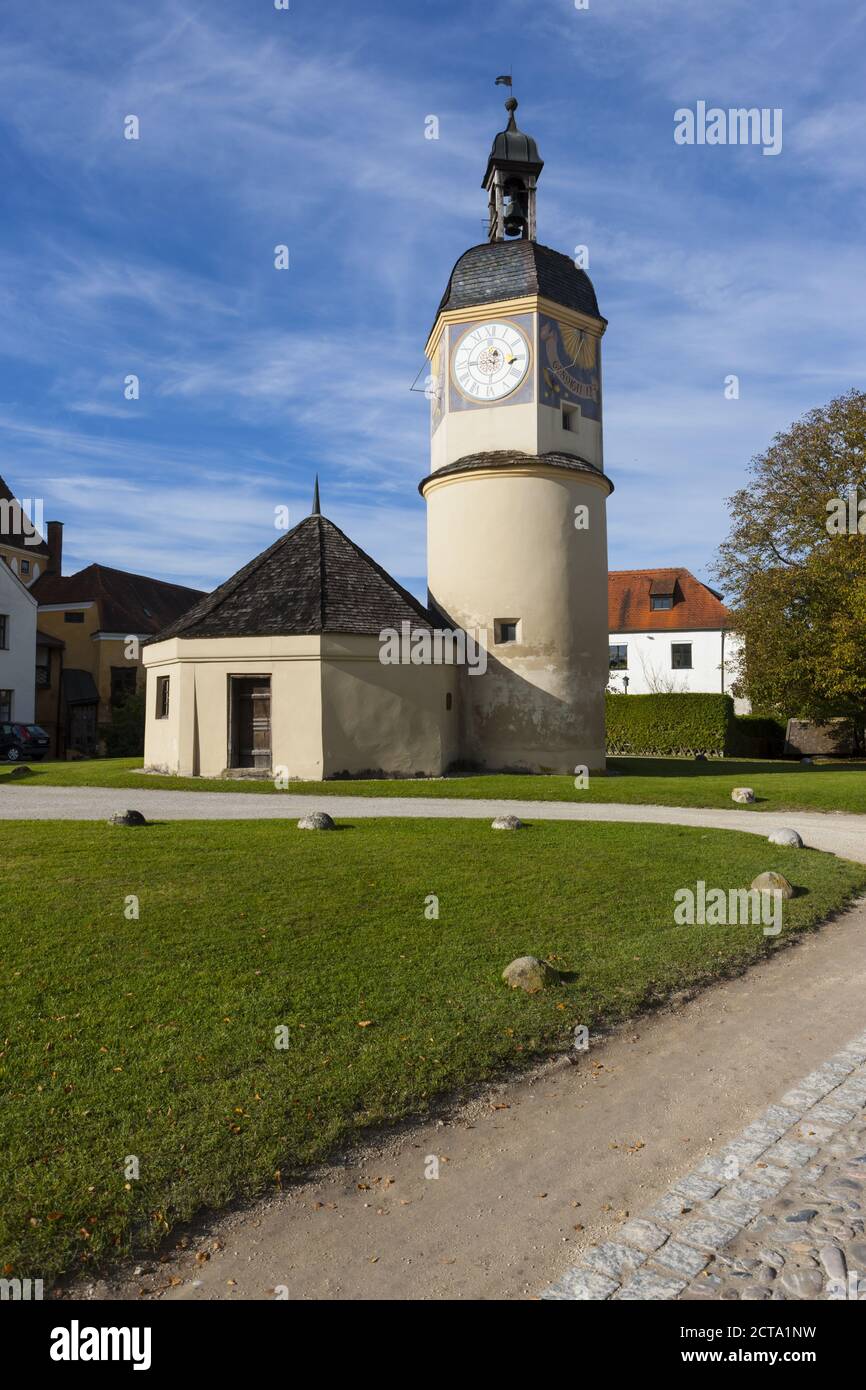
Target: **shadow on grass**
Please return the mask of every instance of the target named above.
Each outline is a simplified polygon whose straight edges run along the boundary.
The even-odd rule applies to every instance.
[[[682,758],[646,758],[619,756],[610,756],[607,760],[609,766],[626,775],[645,777],[741,777],[785,773],[866,772],[866,762],[857,763],[848,761],[803,764],[796,760],[762,760],[750,761],[728,758],[699,761]]]

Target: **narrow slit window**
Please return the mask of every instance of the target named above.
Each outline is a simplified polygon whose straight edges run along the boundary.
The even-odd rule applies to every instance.
[[[169,689],[170,677],[166,676],[157,677],[156,686],[156,709],[155,713],[157,719],[164,719],[168,717],[169,711]]]

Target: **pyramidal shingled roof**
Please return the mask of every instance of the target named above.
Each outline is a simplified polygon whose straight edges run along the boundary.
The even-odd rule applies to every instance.
[[[406,620],[416,627],[434,627],[430,612],[328,519],[318,514],[310,515],[158,635],[157,642],[171,638],[211,638],[253,636],[279,636],[330,633],[377,635],[383,628],[397,627]]]

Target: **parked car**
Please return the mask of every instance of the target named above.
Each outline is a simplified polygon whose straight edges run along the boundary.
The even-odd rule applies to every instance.
[[[14,762],[23,760],[40,761],[46,756],[50,745],[49,735],[42,727],[35,724],[2,723],[0,727],[0,759]]]

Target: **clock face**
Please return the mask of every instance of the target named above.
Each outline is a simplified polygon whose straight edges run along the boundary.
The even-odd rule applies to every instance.
[[[452,359],[452,371],[455,384],[466,398],[481,403],[502,400],[518,388],[525,378],[529,369],[530,353],[529,343],[523,332],[512,324],[504,321],[490,320],[469,328],[457,342]]]

